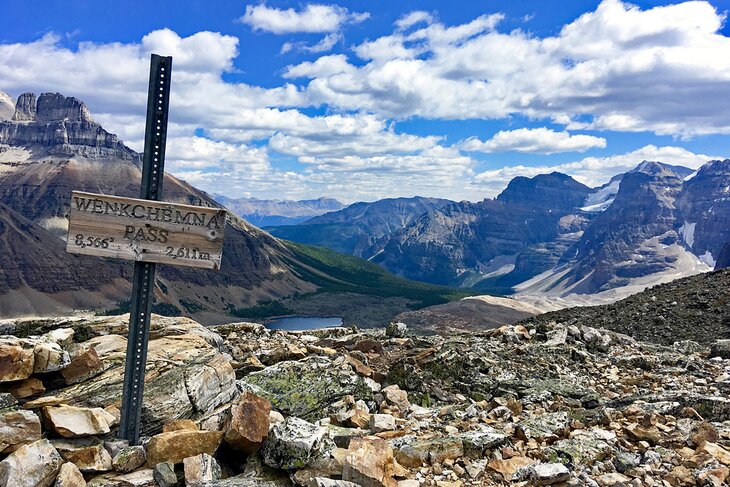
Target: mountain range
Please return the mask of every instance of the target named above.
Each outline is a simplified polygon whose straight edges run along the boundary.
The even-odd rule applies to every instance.
[[[0,317],[55,314],[79,310],[124,310],[130,293],[131,262],[67,254],[65,246],[71,190],[75,190],[131,197],[138,197],[141,177],[141,157],[94,121],[87,106],[80,100],[55,93],[22,94],[14,104],[6,94],[0,93],[0,210]],[[230,321],[230,316],[257,317],[294,312],[313,298],[320,303],[343,302],[338,293],[349,293],[361,307],[388,305],[383,313],[393,314],[421,306],[446,302],[452,291],[396,278],[377,266],[352,257],[343,256],[281,241],[234,215],[229,215],[221,269],[217,272],[170,266],[159,266],[155,288],[156,312],[183,313],[206,322]],[[221,207],[211,196],[166,173],[164,183],[164,200],[201,206]]]
[[[421,198],[379,200],[373,203],[360,203],[292,226],[268,228],[271,233],[282,238],[323,246],[369,259],[399,276],[441,285],[469,287],[497,294],[518,294],[524,296],[592,296],[612,300],[650,285],[710,270],[721,260],[719,267],[725,266],[730,254],[730,246],[723,252],[730,239],[730,160],[709,162],[698,170],[652,161],[642,161],[633,170],[614,176],[606,185],[591,189],[567,175],[556,172],[536,176],[514,178],[496,198],[475,203]]]
[[[344,204],[335,199],[322,197],[317,199],[296,201],[292,200],[269,200],[254,198],[231,198],[221,195],[213,195],[215,200],[237,215],[258,227],[289,225],[294,225],[331,211],[335,211],[344,208]]]

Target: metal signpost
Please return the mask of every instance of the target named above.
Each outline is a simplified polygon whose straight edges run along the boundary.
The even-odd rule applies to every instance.
[[[122,402],[122,412],[119,437],[135,444],[139,443],[140,424],[156,262],[212,269],[220,269],[226,214],[224,209],[201,207],[161,202],[170,90],[172,58],[152,54],[151,63],[140,199],[126,198],[73,191],[69,217],[68,252],[126,259],[135,261]]]

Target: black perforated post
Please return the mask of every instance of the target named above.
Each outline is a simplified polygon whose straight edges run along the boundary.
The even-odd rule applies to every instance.
[[[155,272],[155,264],[147,262],[135,262],[126,359],[119,438],[128,440],[131,445],[136,445],[139,441],[143,395]],[[152,54],[151,61],[145,139],[140,199],[161,200],[164,172],[164,162],[169,104],[172,57],[164,57]]]

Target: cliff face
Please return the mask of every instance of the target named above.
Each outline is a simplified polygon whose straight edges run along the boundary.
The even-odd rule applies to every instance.
[[[693,252],[711,265],[717,260],[724,246],[730,239],[730,160],[726,159],[722,161],[712,161],[700,168],[696,175],[684,183],[682,190],[677,199],[677,206],[681,212],[682,218],[681,225],[683,237],[686,244]]]
[[[78,190],[138,198],[141,178],[140,156],[95,122],[83,102],[56,94],[43,94],[36,100],[32,94],[23,94],[17,101],[13,119],[0,122],[0,196],[7,250],[0,258],[8,278],[5,289],[0,289],[0,307],[22,314],[54,312],[72,307],[111,308],[128,297],[131,262],[92,258],[79,259],[66,254],[64,243],[71,190]],[[157,300],[189,313],[225,313],[228,308],[250,306],[262,299],[270,299],[316,289],[296,276],[283,261],[281,257],[292,258],[290,252],[275,239],[231,215],[226,234],[221,272],[207,272],[170,266],[160,266],[157,283]],[[167,174],[164,183],[164,196],[167,201],[206,206],[220,206],[206,194]],[[27,300],[23,306],[14,306],[12,296],[18,293],[44,295],[43,299]]]

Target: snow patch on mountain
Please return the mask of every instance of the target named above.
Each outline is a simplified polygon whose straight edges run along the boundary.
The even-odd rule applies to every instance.
[[[688,246],[688,247],[692,248],[694,244],[694,236],[696,225],[695,223],[684,222],[683,226],[679,230],[679,232],[682,236],[684,241]]]
[[[612,204],[615,196],[618,192],[621,180],[620,178],[615,178],[607,184],[601,187],[597,188],[595,192],[591,194],[587,197],[581,210],[588,212],[599,212],[604,210]]]

